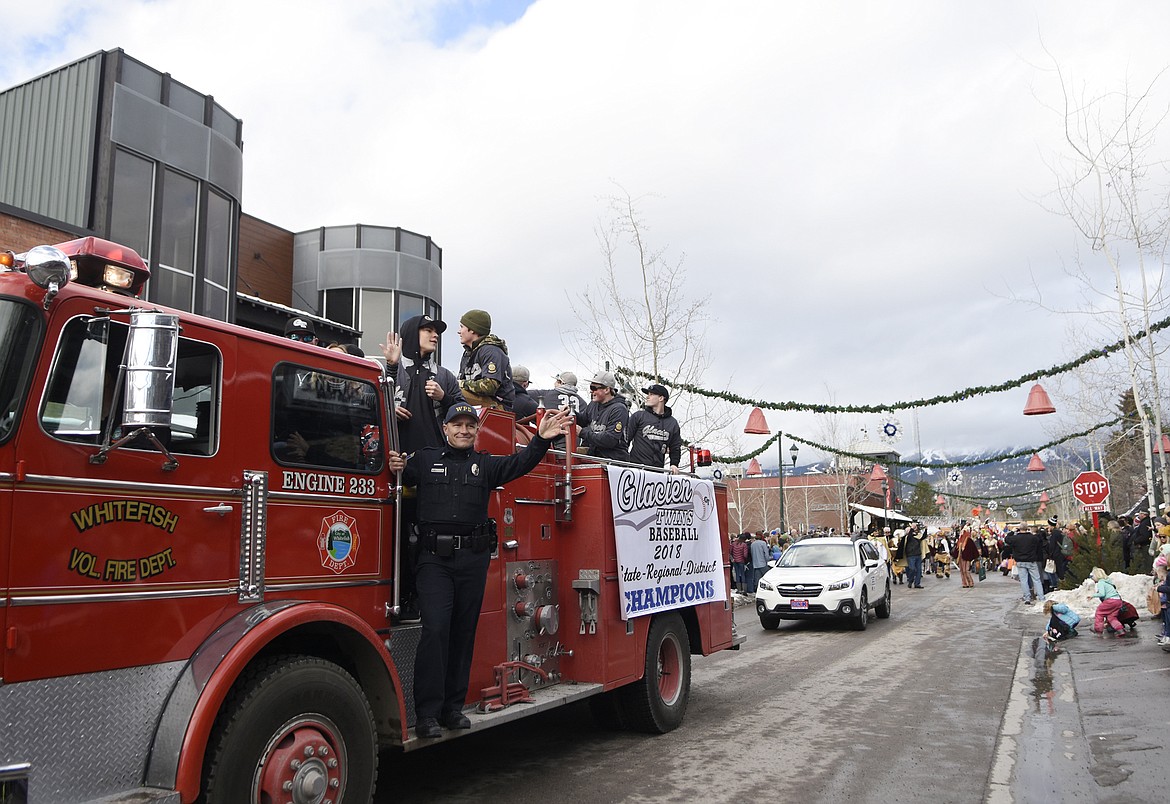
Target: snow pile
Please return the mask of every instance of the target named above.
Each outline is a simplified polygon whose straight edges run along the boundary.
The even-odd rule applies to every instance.
[[[1132,604],[1144,619],[1149,613],[1146,605],[1147,595],[1154,579],[1148,575],[1130,575],[1115,571],[1107,577],[1116,587],[1124,600]],[[1050,593],[1043,599],[1059,603],[1063,603],[1076,612],[1083,618],[1093,619],[1099,600],[1095,597],[1096,583],[1087,578],[1079,587],[1071,590],[1058,590]],[[1033,610],[1038,614],[1044,615],[1042,606],[1036,605]]]

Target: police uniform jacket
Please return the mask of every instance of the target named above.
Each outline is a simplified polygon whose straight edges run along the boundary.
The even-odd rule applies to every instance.
[[[680,461],[682,440],[680,426],[672,414],[671,408],[665,406],[662,416],[645,407],[631,414],[628,424],[630,447],[629,459],[633,462],[653,467],[662,468],[664,464],[664,458],[669,454],[671,466],[678,466]]]
[[[498,456],[483,452],[457,449],[450,446],[423,448],[409,457],[403,475],[403,485],[417,487],[419,522],[440,532],[465,535],[486,522],[490,495],[493,489],[531,471],[542,459],[551,443],[537,434],[524,449],[510,456]]]
[[[627,437],[629,414],[626,399],[616,396],[605,403],[590,402],[583,411],[577,414],[577,420],[582,429],[580,435],[582,445],[588,447],[592,456],[625,461],[629,459],[627,448]]]

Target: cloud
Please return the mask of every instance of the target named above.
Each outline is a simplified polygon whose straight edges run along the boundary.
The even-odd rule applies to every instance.
[[[1007,379],[1067,360],[1067,317],[1010,301],[1005,287],[1024,294],[1033,275],[1053,306],[1072,305],[1081,294],[1064,269],[1076,259],[1078,239],[1069,222],[1038,203],[1056,184],[1046,162],[1062,148],[1054,61],[1091,97],[1150,80],[1163,66],[1170,7],[1149,1],[1123,5],[905,2],[788,4],[598,0],[589,3],[287,2],[277,14],[265,3],[108,2],[25,4],[5,17],[19,57],[0,64],[0,84],[10,85],[102,48],[117,47],[216,99],[245,122],[245,211],[292,230],[357,222],[400,226],[432,236],[444,249],[445,317],[483,306],[536,380],[567,368],[586,376],[598,366],[571,364],[560,333],[572,324],[572,299],[595,280],[602,265],[593,231],[616,182],[641,197],[653,243],[687,264],[692,293],[711,297],[709,385],[771,400],[823,401],[830,388],[839,403],[910,400]],[[1025,390],[921,413],[922,443],[948,449],[1047,442],[1052,436],[1021,416]],[[815,420],[780,416],[780,426],[814,436]]]

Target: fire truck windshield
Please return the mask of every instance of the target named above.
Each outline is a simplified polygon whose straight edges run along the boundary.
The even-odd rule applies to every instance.
[[[36,344],[39,339],[42,323],[41,317],[32,305],[9,299],[0,299],[0,443],[6,441],[15,429],[15,423],[24,398],[35,361]]]
[[[71,320],[64,327],[48,382],[41,413],[41,424],[46,432],[59,439],[100,445],[107,434],[118,435],[121,426],[124,401],[119,393],[119,367],[124,357],[127,327],[120,322],[82,316]],[[221,362],[218,351],[212,345],[180,337],[178,349],[172,423],[164,435],[167,446],[173,452],[197,455],[213,455],[217,445],[217,430],[214,420]],[[130,448],[150,448],[137,443]]]

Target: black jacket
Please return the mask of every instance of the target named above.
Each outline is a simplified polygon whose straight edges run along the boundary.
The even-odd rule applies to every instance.
[[[498,456],[472,450],[459,450],[446,445],[441,448],[424,448],[409,457],[403,475],[404,486],[417,486],[419,523],[449,525],[464,531],[486,521],[491,492],[497,487],[521,476],[533,469],[547,452],[550,442],[537,434],[523,450],[510,456]]]
[[[444,442],[440,423],[451,405],[464,401],[453,372],[438,365],[433,353],[423,360],[419,346],[419,324],[424,320],[424,316],[415,316],[402,323],[399,334],[403,346],[399,364],[388,366],[388,372],[395,382],[395,404],[405,407],[411,414],[410,420],[397,420],[400,442],[400,451],[409,453],[426,446],[441,446]],[[436,403],[424,394],[425,383],[432,378],[443,388],[444,398]]]
[[[628,403],[622,396],[617,396],[603,404],[591,401],[583,411],[577,414],[577,421],[581,427],[580,436],[581,444],[589,448],[589,454],[598,457],[624,461],[629,459],[627,448],[627,434],[629,418]]]
[[[652,467],[663,468],[664,458],[669,455],[669,466],[679,466],[682,441],[679,423],[674,418],[670,407],[665,407],[662,416],[645,407],[630,415],[628,423],[628,435],[630,446],[629,461]]]
[[[514,389],[513,412],[517,421],[520,421],[535,414],[537,410],[538,406],[537,400],[530,396],[524,387],[513,381]]]
[[[1045,541],[1035,533],[1028,531],[1018,531],[1013,535],[1009,535],[1005,541],[1010,549],[1012,558],[1017,562],[1038,562],[1042,563],[1045,559]]]

